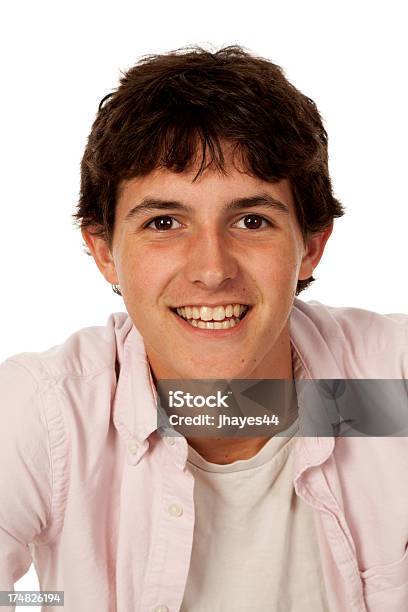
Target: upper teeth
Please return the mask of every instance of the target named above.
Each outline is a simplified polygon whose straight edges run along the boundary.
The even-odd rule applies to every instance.
[[[213,308],[208,306],[188,306],[177,308],[177,313],[184,318],[191,319],[200,319],[203,321],[221,321],[228,317],[239,317],[242,313],[248,309],[248,305],[236,304],[229,304],[225,306],[221,305]]]

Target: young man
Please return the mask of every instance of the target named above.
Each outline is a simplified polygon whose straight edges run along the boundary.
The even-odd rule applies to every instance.
[[[102,101],[83,157],[81,196],[76,218],[99,270],[124,301],[128,313],[112,314],[106,326],[79,330],[62,345],[40,354],[26,353],[9,358],[0,368],[2,422],[0,452],[0,589],[9,591],[34,561],[42,590],[64,590],[65,609],[71,612],[261,611],[288,612],[400,612],[408,608],[408,491],[404,481],[408,468],[407,437],[300,435],[302,414],[308,409],[299,383],[321,379],[405,379],[408,369],[408,318],[402,314],[385,316],[354,308],[334,308],[295,297],[310,283],[342,206],[332,193],[327,160],[327,136],[314,102],[292,87],[279,67],[234,46],[211,53],[198,48],[145,58],[123,76],[119,88]],[[217,379],[296,382],[296,412],[285,403],[274,406],[282,418],[271,435],[220,436],[174,435],[158,423],[158,386],[165,379],[185,381]],[[377,410],[387,412],[390,401],[382,397]]]

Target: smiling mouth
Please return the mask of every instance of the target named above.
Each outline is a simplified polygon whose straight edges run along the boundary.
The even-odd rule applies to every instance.
[[[190,307],[170,308],[174,313],[193,327],[203,329],[215,329],[224,330],[232,328],[245,318],[252,306],[239,304],[230,304],[225,307],[222,306],[213,308],[205,307]]]

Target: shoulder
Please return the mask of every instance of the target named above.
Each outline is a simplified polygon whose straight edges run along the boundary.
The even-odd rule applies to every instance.
[[[399,313],[383,314],[374,311],[353,307],[335,307],[326,305],[316,301],[304,302],[296,298],[294,308],[301,312],[324,336],[334,336],[355,342],[356,338],[367,341],[372,345],[376,343],[379,349],[391,342],[396,338],[408,344],[408,314]]]
[[[106,369],[114,368],[125,338],[133,325],[127,313],[113,313],[108,319],[105,326],[94,326],[82,328],[71,335],[62,343],[41,352],[27,352],[14,355],[8,358],[5,363],[20,367],[21,372],[26,371],[39,384],[69,376],[77,377],[92,375]]]
[[[304,302],[295,298],[293,313],[293,321],[298,333],[309,339],[310,347],[312,341],[329,347],[331,353],[344,372],[345,376],[352,378],[356,376],[371,378],[406,378],[408,374],[408,314],[398,313],[382,314],[374,311],[353,307],[339,307],[329,306],[316,301]]]
[[[114,375],[116,360],[120,360],[124,341],[133,324],[126,313],[117,313],[110,316],[106,326],[84,328],[71,335],[66,341],[43,352],[30,352],[13,355],[0,365],[0,457],[1,475],[0,497],[5,499],[5,493],[19,499],[15,503],[28,510],[15,526],[16,533],[25,528],[24,539],[38,537],[52,539],[61,529],[69,486],[69,471],[70,439],[74,433],[68,424],[74,422],[69,413],[77,406],[80,413],[85,405],[93,405],[96,395],[96,389],[110,398],[111,381],[116,380]],[[14,525],[12,516],[3,516],[0,509],[0,523]],[[38,501],[34,508],[32,500]]]
[[[0,497],[2,501],[0,505],[0,533],[3,545],[3,531],[8,532],[15,541],[30,542],[40,535],[50,523],[51,517],[50,499],[52,490],[50,466],[51,460],[46,420],[42,409],[38,383],[26,368],[17,362],[8,360],[0,365]]]

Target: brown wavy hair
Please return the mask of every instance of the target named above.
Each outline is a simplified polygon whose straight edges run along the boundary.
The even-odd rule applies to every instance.
[[[74,218],[74,223],[105,239],[111,248],[118,190],[122,181],[147,174],[159,167],[178,172],[190,169],[201,150],[201,164],[194,180],[210,165],[225,174],[225,160],[222,148],[223,141],[232,144],[234,153],[238,153],[247,173],[273,183],[285,178],[290,181],[295,203],[296,214],[304,240],[311,234],[326,229],[335,218],[345,214],[341,202],[334,197],[328,167],[328,137],[314,101],[300,92],[287,80],[281,67],[264,58],[256,56],[241,46],[231,45],[212,53],[198,46],[190,46],[163,54],[143,56],[133,68],[121,73],[120,85],[101,100],[82,159],[80,198]],[[296,296],[315,279],[298,280]]]

